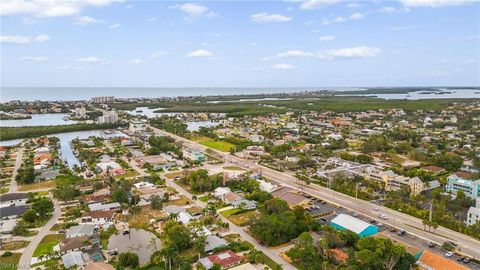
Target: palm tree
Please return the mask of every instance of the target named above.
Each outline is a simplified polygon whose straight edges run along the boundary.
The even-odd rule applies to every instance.
[[[201,235],[196,238],[193,244],[198,253],[198,258],[200,259],[203,253],[205,252],[206,236]]]

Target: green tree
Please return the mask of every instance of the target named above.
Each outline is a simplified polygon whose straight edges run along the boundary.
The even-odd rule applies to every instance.
[[[126,252],[124,253],[120,253],[118,258],[118,262],[120,266],[125,268],[134,269],[139,265],[139,259],[137,254],[130,252]]]

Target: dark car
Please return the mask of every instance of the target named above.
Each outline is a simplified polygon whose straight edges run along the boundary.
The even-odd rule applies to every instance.
[[[372,224],[375,224],[377,222],[374,220],[370,220],[371,225]]]
[[[392,228],[391,227],[390,232],[396,232],[398,230],[394,228]]]
[[[459,257],[458,256],[457,261],[462,261],[466,258],[464,257]]]
[[[428,246],[429,248],[433,248],[437,245],[433,242],[429,242]]]
[[[456,243],[452,241],[449,241],[447,242],[454,246],[458,246],[457,243]]]

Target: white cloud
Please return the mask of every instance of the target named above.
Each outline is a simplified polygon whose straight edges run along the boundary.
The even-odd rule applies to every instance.
[[[332,35],[324,35],[326,36],[322,36],[318,39],[321,41],[332,41],[336,39],[336,37]]]
[[[151,57],[152,58],[160,58],[165,56],[169,54],[168,53],[164,51],[156,51],[158,52],[154,52]]]
[[[26,17],[22,19],[22,22],[25,24],[34,24],[38,23],[38,20],[36,19],[34,19]]]
[[[473,3],[477,1],[465,0],[400,0],[400,1],[404,6],[409,7],[433,7],[435,8],[440,7],[453,6],[457,6],[469,3]]]
[[[314,55],[312,53],[299,50],[289,50],[278,54],[277,57],[281,58],[292,57],[310,57]]]
[[[50,38],[48,35],[42,34],[34,37],[28,36],[10,35],[0,36],[0,43],[19,44],[27,44],[33,42],[33,41],[38,42],[44,42],[49,40]]]
[[[379,7],[378,12],[383,13],[396,13],[397,11],[398,10],[394,7],[388,6],[384,7],[380,8]]]
[[[135,59],[130,59],[129,62],[129,64],[140,65],[138,64],[143,64],[144,62],[143,60],[138,58],[133,58]]]
[[[339,0],[306,0],[308,1],[303,1],[300,6],[300,9],[305,10],[310,10],[319,8],[325,6],[334,4],[339,2]]]
[[[114,29],[118,28],[122,26],[120,23],[115,23],[117,24],[113,24],[109,26],[109,29]]]
[[[273,69],[282,70],[291,70],[296,69],[296,66],[289,64],[281,63],[280,64],[276,64],[269,66]]]
[[[23,44],[30,43],[31,41],[31,37],[25,36],[2,36],[4,35],[0,36],[0,43],[4,43],[19,44]]]
[[[102,63],[106,61],[106,59],[104,58],[100,58],[95,56],[91,56],[89,57],[85,57],[76,59],[77,62],[92,63]]]
[[[20,58],[22,59],[20,60],[27,61],[40,62],[44,62],[48,61],[48,57],[42,56],[24,56]]]
[[[36,36],[34,39],[35,41],[40,42],[44,42],[50,40],[50,37],[48,35],[43,34]]]
[[[187,20],[195,20],[204,17],[211,18],[216,16],[217,14],[211,11],[208,7],[204,6],[194,3],[186,3],[182,4],[177,4],[169,7],[172,9],[177,9],[183,12],[187,15]]]
[[[292,20],[292,18],[290,17],[278,14],[269,14],[265,12],[260,13],[252,14],[250,17],[253,22],[261,23],[270,22],[287,22]]]
[[[157,17],[152,17],[150,18],[149,19],[148,17],[147,22],[153,22],[157,20],[159,18]]]
[[[84,70],[84,68],[80,66],[76,66],[64,65],[65,66],[60,66],[59,69],[64,70]]]
[[[96,19],[92,17],[88,16],[82,16],[80,17],[76,17],[74,20],[74,24],[77,25],[82,25],[82,26],[90,24],[100,23],[104,23],[106,21],[102,20]]]
[[[347,48],[327,50],[321,51],[317,54],[320,59],[332,60],[338,58],[360,58],[373,57],[377,55],[380,51],[380,49],[378,48],[362,46],[357,47]]]
[[[120,2],[124,0],[94,0],[72,1],[35,0],[27,1],[25,0],[11,0],[7,1],[2,1],[0,8],[0,16],[17,15],[25,15],[38,18],[47,17],[61,17],[78,15],[83,9],[90,6],[97,7],[109,5],[114,2]]]
[[[249,46],[255,46],[258,44],[256,42],[252,42],[247,45]]]
[[[354,13],[350,15],[350,19],[355,20],[361,19],[365,17],[365,15],[361,13],[357,13],[359,12],[355,13]]]
[[[207,50],[201,49],[200,50],[196,50],[191,52],[187,54],[186,53],[186,57],[192,58],[207,57],[212,57],[213,55],[213,53]]]
[[[333,20],[333,22],[338,23],[344,22],[346,19],[343,17],[339,17],[341,16],[337,17]]]
[[[359,8],[364,6],[363,4],[355,3],[350,3],[345,6],[348,8]]]

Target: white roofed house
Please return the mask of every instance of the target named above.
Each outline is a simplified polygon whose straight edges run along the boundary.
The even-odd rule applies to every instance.
[[[78,224],[80,225],[73,226],[68,229],[65,236],[66,238],[70,238],[84,236],[88,236],[88,237],[92,236],[95,231],[95,225],[91,224]]]
[[[469,208],[468,212],[467,213],[467,217],[466,224],[469,226],[476,224],[479,222],[480,222],[480,198],[477,198],[476,201],[476,205]]]
[[[101,203],[93,203],[88,205],[89,209],[91,212],[96,211],[104,211],[113,210],[115,211],[120,209],[121,207],[120,203],[116,202],[112,202],[114,203],[109,203],[105,204]]]
[[[214,196],[222,200],[223,200],[224,196],[229,193],[231,192],[230,188],[226,187],[219,187],[214,190]]]

